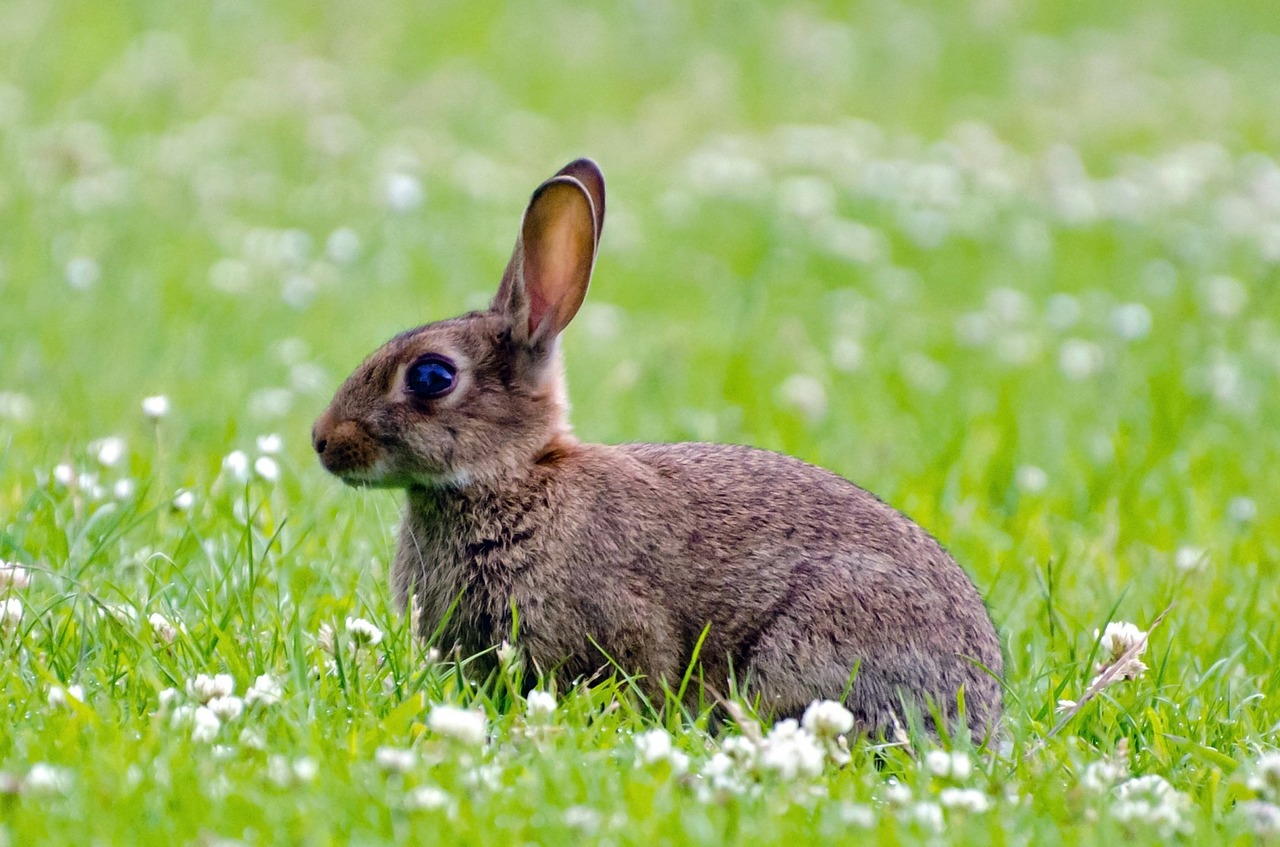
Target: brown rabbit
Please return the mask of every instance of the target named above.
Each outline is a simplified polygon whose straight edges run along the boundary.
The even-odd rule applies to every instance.
[[[767,713],[796,716],[815,698],[843,699],[863,730],[877,735],[918,715],[931,730],[935,711],[955,722],[961,700],[969,729],[982,736],[995,726],[1001,711],[1001,652],[995,628],[974,585],[934,538],[905,516],[843,478],[790,457],[742,446],[695,443],[609,446],[581,443],[570,432],[558,337],[584,302],[606,210],[603,176],[593,161],[573,162],[533,192],[513,254],[490,308],[406,331],[375,352],[347,379],[313,428],[313,444],[324,467],[350,485],[407,488],[407,500],[393,574],[397,600],[421,603],[423,635],[447,620],[443,640],[473,654],[511,637],[514,607],[518,616],[518,647],[535,668],[566,681],[590,675],[612,660],[629,672],[679,685],[702,633],[701,676],[714,690],[726,690],[731,673]]]

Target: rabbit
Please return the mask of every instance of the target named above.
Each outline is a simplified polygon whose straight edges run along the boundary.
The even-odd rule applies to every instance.
[[[765,715],[798,716],[814,699],[841,699],[864,734],[899,737],[910,720],[937,734],[936,716],[984,738],[996,729],[1002,707],[1000,640],[982,599],[962,569],[924,529],[871,494],[835,474],[784,455],[744,446],[702,443],[598,445],[577,441],[570,427],[559,338],[585,299],[606,212],[604,178],[594,161],[579,159],[536,188],[525,211],[514,251],[489,308],[401,332],[366,359],[345,382],[313,427],[313,446],[324,468],[349,485],[407,489],[392,576],[396,600],[421,610],[420,636],[437,632],[467,655],[483,653],[516,633],[515,646],[536,670],[566,684],[612,666],[638,675],[651,693],[679,685],[696,654],[697,676],[714,693],[739,688]]]

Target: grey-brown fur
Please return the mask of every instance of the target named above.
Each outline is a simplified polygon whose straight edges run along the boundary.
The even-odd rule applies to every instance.
[[[434,630],[457,601],[443,636],[471,654],[511,636],[513,602],[519,614],[519,647],[535,667],[568,681],[590,675],[606,664],[601,649],[628,670],[677,685],[705,628],[710,627],[699,657],[704,680],[723,692],[731,670],[769,712],[797,715],[812,699],[839,698],[857,669],[847,703],[866,732],[879,733],[906,722],[903,705],[928,719],[931,708],[953,716],[962,688],[970,729],[982,736],[1000,716],[1002,660],[997,635],[978,593],[961,569],[928,533],[880,500],[836,475],[786,456],[739,446],[704,444],[593,445],[577,442],[569,430],[556,337],[582,302],[603,220],[604,183],[594,165],[580,159],[541,187],[530,204],[517,246],[492,308],[403,333],[371,356],[344,384],[315,426],[316,447],[326,468],[352,484],[406,487],[408,494],[393,578],[400,602],[417,593],[424,634]],[[401,384],[407,366],[426,354],[443,354],[459,364],[457,388],[439,400],[421,400]]]

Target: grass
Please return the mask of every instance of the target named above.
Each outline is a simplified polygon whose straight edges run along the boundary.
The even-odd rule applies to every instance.
[[[480,9],[474,4],[110,4],[16,0],[0,9],[0,555],[30,569],[31,585],[8,590],[23,610],[0,635],[0,844],[70,843],[741,843],[947,840],[972,843],[1249,842],[1278,796],[1262,782],[1280,723],[1277,565],[1280,341],[1280,103],[1273,3],[1229,3],[647,4],[596,9],[546,2]],[[640,701],[622,678],[559,692],[553,716],[530,714],[511,668],[492,680],[431,658],[387,597],[398,495],[346,490],[321,472],[308,448],[308,425],[357,361],[396,331],[488,302],[529,190],[567,160],[592,154],[610,177],[610,217],[591,295],[565,340],[578,434],[595,441],[721,439],[786,451],[838,471],[890,500],[940,537],[981,586],[1007,646],[1007,739],[989,751],[954,742],[973,769],[957,776],[927,752],[852,745],[850,763],[791,778],[749,761],[750,725],[706,732],[707,715]],[[1146,627],[1171,603],[1144,656],[1149,671],[1105,690],[1051,738],[1059,700],[1080,698],[1101,656],[1095,631],[1116,619]],[[181,719],[191,679],[229,673],[242,697],[263,673],[280,682],[280,702],[251,704],[202,742]],[[452,738],[442,703],[484,711],[488,742]],[[367,618],[383,640],[353,650],[347,618]],[[140,409],[146,396],[167,395],[170,413],[152,421]],[[690,761],[662,753],[659,728]]]

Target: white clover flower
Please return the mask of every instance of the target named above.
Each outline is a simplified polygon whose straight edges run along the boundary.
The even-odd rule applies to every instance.
[[[1151,826],[1164,837],[1188,830],[1191,824],[1183,820],[1183,813],[1190,804],[1187,797],[1175,789],[1163,778],[1157,775],[1149,775],[1128,780],[1114,789],[1115,801],[1110,810],[1113,817],[1124,823],[1136,823]]]
[[[785,781],[791,781],[800,776],[815,777],[821,774],[825,758],[824,751],[815,738],[802,730],[794,719],[787,719],[776,724],[765,738],[759,753],[758,762],[760,769],[778,774]]]
[[[191,713],[192,729],[192,740],[198,743],[208,743],[214,740],[221,726],[221,722],[217,715],[207,707],[199,706]]]
[[[492,762],[474,767],[464,773],[463,778],[464,785],[478,791],[495,792],[501,789],[503,772],[502,767],[497,763]]]
[[[1238,523],[1248,523],[1256,519],[1258,511],[1256,501],[1246,496],[1238,496],[1231,499],[1227,505],[1227,513],[1230,519]]]
[[[274,458],[264,455],[257,458],[254,463],[254,471],[260,478],[269,483],[275,483],[279,481],[280,475],[280,468],[278,463]]]
[[[314,780],[318,774],[319,768],[318,764],[314,759],[305,756],[294,760],[292,767],[293,772],[296,778],[303,782],[310,782]]]
[[[158,692],[158,703],[160,711],[166,711],[176,703],[181,694],[177,689],[170,687]]]
[[[33,417],[35,405],[29,396],[15,392],[0,391],[0,419],[7,419],[15,421],[23,421]]]
[[[1126,761],[1122,758],[1117,760],[1105,759],[1089,763],[1086,767],[1080,779],[1080,784],[1088,790],[1095,792],[1102,792],[1111,789],[1117,782],[1128,777],[1128,766]]]
[[[839,702],[828,700],[811,702],[802,716],[802,726],[807,732],[816,737],[830,739],[849,733],[854,727],[854,718],[852,713]]]
[[[85,703],[85,695],[81,685],[70,685],[65,688],[58,685],[51,685],[47,697],[48,705],[54,708],[68,707],[70,699],[80,703]]]
[[[991,806],[991,801],[981,790],[969,788],[946,787],[939,792],[938,801],[943,807],[957,809],[979,814],[988,811]]]
[[[1249,788],[1256,792],[1265,799],[1273,802],[1280,801],[1280,752],[1270,752],[1262,755],[1253,765],[1247,783]]]
[[[148,618],[148,622],[155,636],[162,642],[166,644],[171,644],[176,638],[178,634],[178,629],[162,614],[158,612],[152,612]]]
[[[280,682],[268,674],[261,674],[245,694],[245,702],[250,705],[261,703],[267,706],[274,705],[280,702],[283,696],[283,688]]]
[[[1119,673],[1119,678],[1135,679],[1143,674],[1147,668],[1138,658],[1147,648],[1147,633],[1141,630],[1135,624],[1119,621],[1108,623],[1099,640],[1099,647],[1102,653],[1102,661],[1099,666],[1099,672],[1117,663],[1131,649],[1137,647],[1136,652],[1126,663]],[[1099,638],[1099,632],[1095,629],[1095,637]]]
[[[206,704],[206,708],[214,714],[222,722],[230,722],[236,720],[242,715],[244,708],[244,703],[242,699],[233,695],[228,695],[211,698]]]
[[[245,483],[249,478],[249,458],[242,450],[234,450],[223,459],[222,466],[223,472],[236,482]]]
[[[261,751],[267,750],[267,741],[263,732],[255,728],[250,727],[242,730],[237,740],[239,745],[246,748]]]
[[[825,415],[828,403],[826,391],[822,383],[814,377],[804,374],[793,374],[784,380],[778,390],[779,398],[782,404],[793,409],[811,421],[821,420]]]
[[[1063,342],[1059,349],[1059,368],[1068,379],[1083,380],[1100,370],[1104,362],[1104,352],[1097,344],[1078,338],[1069,338]]]
[[[909,808],[909,819],[924,829],[941,832],[944,825],[943,812],[941,806],[934,802],[922,801]]]
[[[634,744],[637,756],[636,766],[650,766],[663,762],[668,763],[672,773],[678,775],[687,772],[690,762],[688,755],[674,748],[671,737],[664,729],[655,728],[635,737]]]
[[[424,192],[421,183],[415,176],[405,173],[393,173],[387,177],[384,186],[384,199],[387,206],[393,211],[402,213],[412,211],[422,204],[424,197]]]
[[[17,563],[0,561],[0,591],[11,588],[16,589],[24,589],[30,586],[31,578],[29,570]]]
[[[105,467],[112,468],[117,466],[123,459],[127,449],[126,443],[121,437],[111,436],[99,440],[90,445],[90,450],[96,454],[97,461]]]
[[[190,490],[182,489],[177,492],[174,497],[171,504],[173,509],[179,512],[187,512],[191,510],[195,503],[195,496]]]
[[[1040,467],[1030,464],[1018,466],[1015,475],[1015,482],[1018,488],[1028,494],[1039,494],[1047,488],[1049,480],[1048,474]]]
[[[441,789],[433,786],[419,786],[408,793],[405,798],[405,807],[410,810],[422,811],[449,810],[453,807],[453,798],[448,793]]]
[[[1189,546],[1178,547],[1175,553],[1175,566],[1178,570],[1186,572],[1201,569],[1207,560],[1207,552],[1204,548]]]
[[[261,435],[256,438],[256,443],[258,451],[263,454],[273,455],[280,453],[283,447],[283,439],[279,434],[273,433]]]
[[[166,417],[170,411],[170,402],[167,396],[163,395],[147,396],[142,402],[142,411],[147,418],[153,421],[157,421]]]
[[[228,674],[209,675],[205,674],[199,674],[194,678],[188,681],[186,686],[188,694],[202,703],[207,703],[214,698],[228,697],[234,694],[235,686],[233,677]]]
[[[1127,341],[1135,341],[1146,337],[1151,331],[1153,320],[1149,309],[1143,303],[1128,303],[1117,306],[1112,312],[1111,319],[1113,329],[1118,336]]]
[[[1220,275],[1206,279],[1202,285],[1202,295],[1206,309],[1216,316],[1226,318],[1237,317],[1248,303],[1248,292],[1244,284],[1234,277]]]
[[[876,821],[875,810],[869,805],[857,803],[843,803],[838,809],[838,816],[845,825],[863,829],[869,829],[875,826]]]
[[[510,666],[517,661],[519,656],[517,648],[504,639],[496,651],[496,657],[500,665],[505,668]]]
[[[100,278],[101,273],[99,265],[92,257],[77,256],[71,259],[66,265],[65,274],[67,281],[71,288],[78,291],[86,290],[96,284]]]
[[[24,611],[22,602],[17,597],[9,597],[0,602],[0,632],[7,633],[16,629],[20,624]]]
[[[53,468],[52,477],[55,483],[61,487],[68,488],[76,481],[76,475],[74,467],[68,463],[60,463]]]
[[[904,806],[912,801],[914,796],[910,787],[904,783],[896,779],[890,779],[885,788],[885,800],[892,805],[899,806]]]
[[[526,710],[528,717],[532,720],[540,721],[545,720],[554,715],[557,705],[555,696],[551,692],[535,690],[529,693],[526,700]]]
[[[113,496],[118,500],[128,500],[133,496],[136,490],[136,482],[132,479],[127,477],[117,480],[112,487]]]
[[[599,830],[602,820],[601,814],[596,810],[583,805],[574,805],[564,811],[564,821],[567,826],[584,834],[590,835],[595,833]]]
[[[332,231],[326,241],[326,253],[329,259],[338,264],[348,264],[356,260],[360,254],[361,246],[359,237],[355,231],[347,227],[343,227]]]
[[[932,774],[941,777],[947,777],[950,773],[951,761],[951,757],[945,750],[935,749],[930,751],[924,756],[923,763],[926,770]]]
[[[417,756],[413,750],[381,745],[375,752],[375,762],[383,770],[396,773],[403,773],[411,769],[417,760]]]
[[[362,618],[347,617],[345,622],[347,632],[354,647],[358,648],[368,646],[375,646],[381,642],[383,634],[379,628],[367,620]]]
[[[66,793],[70,788],[72,780],[72,774],[69,770],[51,765],[43,762],[32,764],[23,782],[23,787],[34,793],[52,794],[57,793]]]
[[[1236,813],[1245,817],[1248,821],[1255,834],[1265,838],[1280,835],[1280,807],[1271,803],[1262,801],[1248,801],[1237,804]]]
[[[446,705],[438,705],[433,707],[428,717],[428,725],[432,731],[440,735],[474,746],[484,745],[487,735],[487,720],[484,714],[477,711]]]

